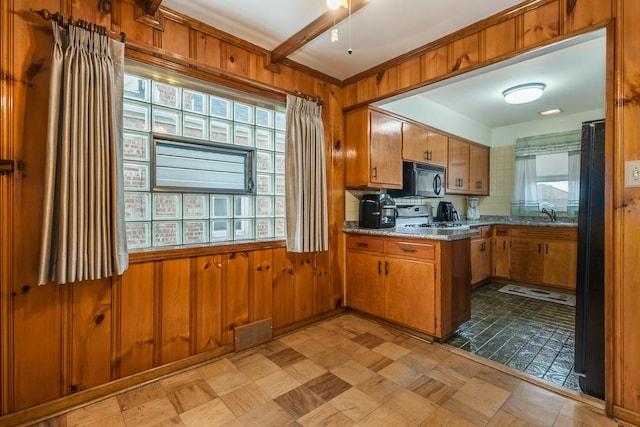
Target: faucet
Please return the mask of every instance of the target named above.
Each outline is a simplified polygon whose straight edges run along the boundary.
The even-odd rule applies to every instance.
[[[556,214],[555,210],[551,209],[552,208],[546,209],[548,208],[543,207],[541,211],[543,213],[548,215],[551,221],[552,222],[556,222]]]

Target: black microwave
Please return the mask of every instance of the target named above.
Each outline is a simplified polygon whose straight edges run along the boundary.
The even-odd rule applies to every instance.
[[[403,186],[402,190],[389,190],[388,193],[394,197],[403,197],[412,196],[432,198],[440,198],[445,197],[445,168],[441,166],[414,162],[403,161]]]

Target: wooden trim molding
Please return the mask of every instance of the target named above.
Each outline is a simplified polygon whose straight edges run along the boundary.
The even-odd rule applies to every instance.
[[[14,380],[13,365],[13,299],[11,295],[13,280],[13,247],[14,237],[13,226],[14,190],[15,174],[0,174],[0,415],[13,409],[13,397],[12,388]],[[3,101],[3,107],[0,111],[0,158],[13,159],[15,147],[14,104],[14,90],[15,84],[13,75],[14,65],[14,27],[13,14],[10,6],[13,2],[6,1],[0,5],[0,28],[2,28],[2,37],[0,37],[0,97]]]
[[[220,357],[233,352],[233,344],[219,347],[213,350],[195,355],[136,374],[76,393],[64,396],[58,399],[33,407],[22,410],[0,417],[0,425],[31,425],[71,410],[85,406],[91,402],[105,399],[135,388],[142,385],[177,373],[182,370],[189,369],[211,362]]]
[[[275,240],[271,241],[257,241],[249,243],[228,243],[217,245],[188,247],[161,249],[154,248],[144,251],[129,253],[129,260],[130,264],[141,263],[155,261],[165,261],[175,259],[182,259],[186,258],[238,252],[248,252],[257,250],[279,248],[284,248],[287,243],[283,240]]]

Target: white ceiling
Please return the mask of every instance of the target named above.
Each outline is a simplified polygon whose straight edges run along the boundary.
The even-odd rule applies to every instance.
[[[339,42],[332,43],[328,32],[318,37],[291,55],[290,59],[330,76],[343,80],[403,54],[521,2],[517,0],[369,0],[368,4],[353,14],[351,24],[351,40],[352,56],[347,53],[349,46],[349,19],[338,24]],[[161,5],[182,13],[269,50],[273,49],[327,11],[326,0],[164,0]]]
[[[543,119],[537,112],[552,108],[562,108],[565,114],[592,110],[604,107],[605,63],[605,45],[602,31],[600,39],[581,43],[574,40],[512,60],[459,76],[455,80],[442,82],[400,97],[405,108],[427,108],[428,103],[434,103],[463,115],[489,128]],[[340,41],[332,44],[327,31],[287,57],[292,60],[340,80],[344,80],[487,17],[518,4],[522,0],[370,0],[365,6],[353,14],[351,27],[353,55],[346,54],[349,44],[349,28],[348,19],[338,24]],[[326,0],[162,0],[162,6],[175,10],[271,51],[327,11]],[[544,96],[539,100],[529,104],[510,106],[504,102],[501,93],[509,87],[526,82],[541,82],[547,85]]]

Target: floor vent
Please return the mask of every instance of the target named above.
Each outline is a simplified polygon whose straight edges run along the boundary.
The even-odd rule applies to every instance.
[[[240,351],[271,341],[273,337],[272,318],[269,318],[244,325],[235,328],[235,352]]]

